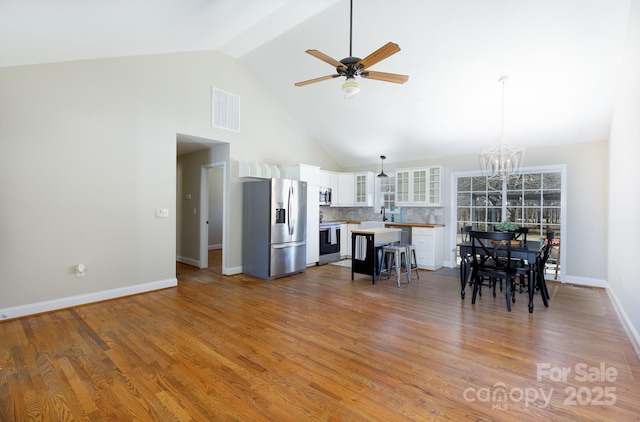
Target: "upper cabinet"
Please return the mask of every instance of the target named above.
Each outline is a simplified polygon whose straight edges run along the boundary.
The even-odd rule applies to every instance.
[[[335,172],[320,170],[320,187],[327,187],[332,189],[332,206],[373,206],[374,200],[374,172],[360,172],[356,173],[344,172]]]
[[[355,189],[355,206],[365,206],[369,207],[374,205],[374,172],[364,172],[362,173],[354,173]]]
[[[441,206],[441,166],[433,166],[429,167],[409,169],[396,169],[396,197],[395,202],[396,206]]]
[[[337,195],[334,191],[332,194],[332,206],[355,206],[355,184],[354,173],[346,173],[340,172],[338,174],[338,178]]]
[[[280,166],[281,170],[281,177],[290,179],[295,180],[305,181],[311,186],[318,186],[320,182],[320,167],[316,166],[309,165],[303,164],[294,164],[292,165],[284,165]]]

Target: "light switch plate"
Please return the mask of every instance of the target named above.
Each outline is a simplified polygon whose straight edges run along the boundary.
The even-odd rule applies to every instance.
[[[164,208],[158,208],[155,210],[155,214],[156,218],[168,218],[169,216],[169,210]]]

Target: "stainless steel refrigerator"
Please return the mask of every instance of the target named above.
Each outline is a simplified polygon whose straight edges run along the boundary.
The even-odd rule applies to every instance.
[[[279,277],[306,271],[307,182],[276,178],[243,183],[243,228],[242,261],[243,273],[269,280]]]

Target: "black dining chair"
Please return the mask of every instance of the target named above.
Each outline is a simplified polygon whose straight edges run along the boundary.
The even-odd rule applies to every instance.
[[[529,232],[529,228],[525,227],[519,227],[514,233],[515,235],[514,240],[518,240],[522,241],[525,246],[527,243],[527,236]]]
[[[461,243],[465,243],[470,241],[470,231],[471,233],[473,227],[470,225],[466,226],[464,226],[460,227],[460,229]],[[461,279],[465,278],[463,273],[464,269],[462,265],[460,267]],[[472,282],[472,280],[470,277],[469,279],[469,283],[471,286]],[[460,255],[461,259],[465,259],[466,258]]]
[[[493,289],[493,294],[495,298],[495,288],[497,280],[504,280],[506,288],[506,299],[508,312],[511,312],[511,303],[515,301],[515,288],[516,272],[515,263],[511,257],[511,242],[515,237],[515,232],[481,231],[475,231],[471,230],[470,235],[472,252],[471,255],[471,277],[473,284],[472,304],[475,304],[476,296],[481,293],[481,288],[484,280],[489,280],[489,284]]]
[[[473,228],[471,225],[466,225],[468,226],[464,226],[460,227],[461,242],[469,242],[470,240],[470,235],[469,235]]]
[[[549,257],[554,246],[553,241],[555,237],[555,232],[552,230],[547,230],[546,234],[545,245],[541,253],[538,257],[536,264],[537,268],[537,274],[536,287],[543,297],[543,302],[545,306],[548,306],[548,301],[550,298],[547,287],[545,277],[545,270],[547,261]]]
[[[525,279],[529,274],[529,263],[522,260],[518,260],[516,267],[517,273],[519,277],[519,292],[521,293],[525,291]],[[520,241],[523,245],[527,246],[527,236],[529,232],[529,228],[525,227],[520,227],[514,232],[515,236],[514,239]]]

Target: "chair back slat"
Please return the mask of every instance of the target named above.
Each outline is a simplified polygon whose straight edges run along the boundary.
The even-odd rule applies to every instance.
[[[525,245],[527,244],[527,236],[529,232],[529,228],[525,227],[520,227],[515,231],[515,235],[514,240],[522,240]]]
[[[545,245],[542,251],[541,256],[541,265],[545,265],[547,260],[548,260],[550,254],[553,247],[553,240],[555,236],[555,232],[552,230],[547,230],[546,235]]]
[[[470,235],[469,235],[472,230],[472,226],[463,226],[460,228],[461,240],[463,242],[469,242],[470,240]]]
[[[511,241],[515,239],[515,232],[485,231],[471,231],[470,234],[472,250],[472,266],[476,266],[480,269],[494,269],[498,271],[503,271],[510,272],[512,268],[511,255]]]

